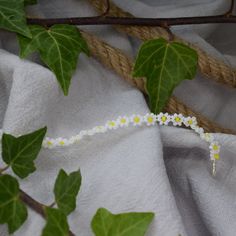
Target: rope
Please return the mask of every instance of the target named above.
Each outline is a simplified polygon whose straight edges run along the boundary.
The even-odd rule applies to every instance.
[[[177,41],[185,44],[196,50],[198,54],[198,63],[199,69],[203,75],[210,79],[214,80],[217,82],[225,84],[231,87],[236,87],[236,70],[232,68],[226,64],[222,61],[211,56],[197,46],[186,41],[174,35],[174,39]],[[118,30],[140,39],[144,41],[152,39],[161,37],[167,39],[169,38],[169,34],[164,28],[158,27],[134,26],[115,26]],[[135,17],[129,13],[124,11],[120,8],[115,5],[114,3],[110,2],[109,16],[128,17]],[[106,8],[106,0],[89,0],[96,9],[100,12],[104,12]]]
[[[136,87],[144,93],[146,93],[144,79],[140,78],[141,79],[135,79],[131,76],[133,67],[133,61],[123,52],[119,49],[113,47],[93,35],[83,31],[81,31],[82,35],[86,40],[88,44],[91,54],[99,61],[104,65],[113,70],[132,85]],[[233,130],[223,128],[216,123],[212,121],[200,114],[192,110],[184,104],[177,99],[176,97],[172,96],[169,101],[165,109],[168,112],[172,114],[175,113],[181,113],[185,116],[193,116],[197,118],[199,126],[203,127],[206,132],[219,133],[223,133],[236,134]]]

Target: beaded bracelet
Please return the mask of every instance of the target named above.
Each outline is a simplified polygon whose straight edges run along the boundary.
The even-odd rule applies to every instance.
[[[160,113],[157,115],[150,113],[143,116],[141,115],[124,116],[120,116],[115,120],[109,120],[105,125],[97,126],[91,129],[87,130],[82,130],[78,134],[67,139],[61,137],[54,139],[46,137],[43,142],[43,147],[52,149],[52,148],[68,146],[80,142],[84,137],[106,132],[110,130],[114,130],[118,128],[128,127],[130,125],[135,126],[139,126],[143,125],[152,126],[157,123],[160,125],[167,125],[171,124],[175,126],[180,126],[184,125],[190,128],[200,135],[201,139],[209,143],[210,155],[210,159],[212,163],[212,175],[215,176],[216,172],[216,160],[219,160],[220,156],[220,146],[218,142],[214,140],[214,138],[212,134],[204,132],[203,128],[198,126],[197,121],[195,117],[185,117],[181,114],[177,114],[171,115],[167,113]]]

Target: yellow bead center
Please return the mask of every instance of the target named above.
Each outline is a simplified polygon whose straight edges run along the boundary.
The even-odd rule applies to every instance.
[[[218,154],[214,154],[214,158],[217,160],[221,159],[220,158],[220,155]]]
[[[152,123],[154,121],[153,117],[148,117],[147,121],[149,122],[147,123]]]
[[[119,121],[123,124],[127,123],[126,122],[126,119],[124,118],[123,118]]]
[[[181,121],[180,117],[175,117],[175,121],[179,123]]]
[[[162,116],[161,118],[162,122],[164,122],[168,119],[167,118],[166,116]]]
[[[139,117],[135,117],[134,120],[135,123],[139,123],[140,122],[140,118]]]
[[[188,122],[189,125],[192,125],[193,123],[192,119],[191,121],[190,119]]]
[[[218,149],[219,151],[219,146],[217,145],[213,145],[213,150],[217,151]]]
[[[59,143],[60,145],[64,145],[66,143],[64,141],[60,141]]]
[[[49,141],[46,143],[50,146],[53,144],[51,143],[53,142]]]
[[[109,122],[109,125],[113,127],[115,126],[115,122]]]

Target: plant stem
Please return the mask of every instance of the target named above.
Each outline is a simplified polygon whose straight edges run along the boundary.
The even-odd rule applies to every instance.
[[[235,1],[233,0],[231,0],[231,4],[229,10],[224,14],[229,17],[232,15],[234,8]]]
[[[121,25],[144,26],[160,26],[167,25],[165,26],[184,25],[202,24],[217,23],[236,23],[236,16],[232,15],[227,15],[223,15],[207,16],[193,17],[189,17],[167,18],[143,18],[121,17],[100,16],[90,17],[85,17],[63,18],[50,18],[46,19],[40,18],[28,18],[27,21],[28,24],[34,24],[46,26],[51,26],[55,24],[59,24],[82,25]]]
[[[36,200],[32,198],[32,197],[22,190],[20,188],[20,200],[26,204],[29,207],[44,218],[45,220],[46,218],[46,217],[45,213],[44,208],[47,207],[46,205],[42,204]],[[5,170],[9,168],[9,166],[3,167],[5,168],[0,169],[0,176],[4,175],[1,173]],[[69,236],[76,236],[73,232],[69,231]]]
[[[25,203],[27,205],[33,210],[44,218],[46,218],[45,212],[44,209],[46,206],[42,204],[36,200],[34,199],[22,190],[20,190],[20,197],[21,201]],[[75,236],[75,234],[73,232],[69,231],[69,235],[71,236]]]
[[[44,209],[46,206],[42,204],[36,200],[34,199],[22,190],[20,190],[20,199],[32,209],[44,218],[46,217]]]
[[[49,207],[53,208],[56,204],[55,202],[54,202],[50,204]]]
[[[9,167],[10,166],[5,166],[4,168],[0,168],[0,174],[1,174],[6,171]]]

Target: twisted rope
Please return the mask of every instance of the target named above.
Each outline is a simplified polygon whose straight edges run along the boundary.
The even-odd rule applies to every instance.
[[[132,85],[136,87],[144,93],[146,93],[145,86],[145,82],[143,78],[138,79],[134,79],[131,74],[132,74],[133,62],[126,54],[119,49],[113,47],[93,35],[83,31],[80,31],[88,43],[90,51],[94,57],[104,65],[113,70],[119,75]],[[175,113],[181,113],[186,116],[194,116],[198,119],[199,126],[203,127],[206,132],[219,133],[223,133],[236,134],[233,130],[223,128],[216,123],[208,119],[202,115],[192,110],[184,104],[177,99],[176,97],[172,96],[169,101],[165,109],[168,112],[172,114]]]
[[[231,87],[236,87],[236,70],[232,68],[226,64],[222,61],[211,56],[197,46],[186,41],[177,36],[174,36],[174,40],[185,44],[196,50],[198,54],[198,63],[199,69],[203,75],[204,75],[208,78],[220,83],[225,84]],[[165,29],[160,27],[132,26],[115,26],[119,31],[124,32],[132,36],[144,41],[152,39],[161,37],[167,39],[169,38],[169,33]],[[126,17],[135,17],[129,13],[124,11],[120,8],[115,5],[114,3],[110,2],[109,16]],[[89,0],[96,9],[100,12],[104,12],[106,9],[106,0]]]

